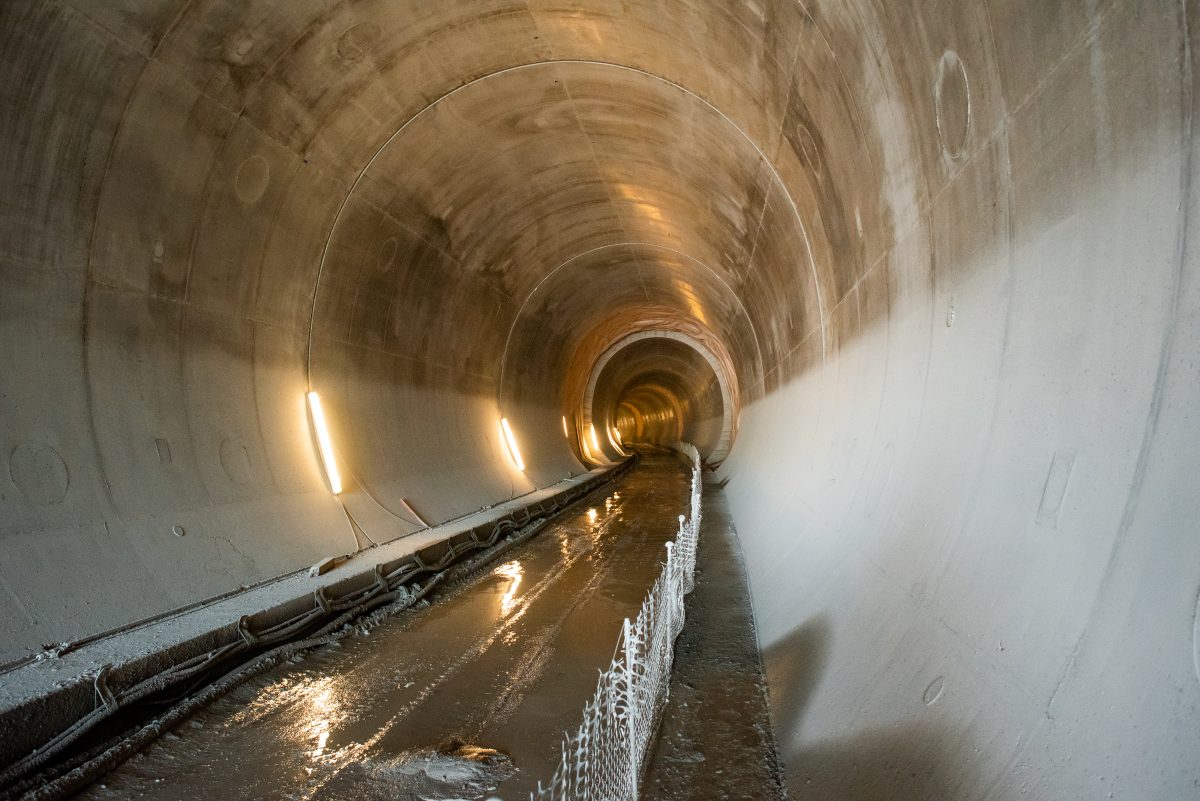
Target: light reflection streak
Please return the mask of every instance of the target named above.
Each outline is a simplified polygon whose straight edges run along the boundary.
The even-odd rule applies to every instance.
[[[337,704],[332,688],[332,677],[327,677],[315,683],[314,691],[307,700],[310,713],[313,717],[309,729],[311,734],[316,736],[316,745],[311,753],[312,759],[320,759],[324,753],[330,734],[331,718],[335,716],[337,709]]]
[[[329,733],[327,729],[319,732],[317,745],[312,754],[313,758],[318,758],[322,756],[329,737]],[[322,721],[322,724],[328,726],[328,721]]]
[[[495,570],[495,574],[509,579],[510,583],[505,594],[501,599],[500,605],[502,615],[506,616],[512,611],[516,604],[516,592],[521,583],[523,575],[523,568],[519,561],[512,561],[500,566]]]

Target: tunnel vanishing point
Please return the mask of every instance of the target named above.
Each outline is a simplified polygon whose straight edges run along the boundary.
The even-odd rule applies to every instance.
[[[626,442],[694,441],[723,482],[747,564],[777,743],[792,797],[875,764],[909,777],[913,799],[1200,799],[1200,316],[1194,0],[470,0],[6,0],[0,21],[0,661],[25,661],[48,646],[122,626],[521,495],[615,459]],[[865,785],[841,799],[910,798]],[[317,393],[328,429],[318,433],[308,392]]]

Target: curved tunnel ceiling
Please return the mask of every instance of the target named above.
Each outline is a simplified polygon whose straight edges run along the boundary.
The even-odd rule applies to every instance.
[[[885,2],[604,2],[529,0],[236,3],[217,0],[15,0],[0,7],[0,174],[4,178],[0,275],[0,447],[9,477],[0,497],[0,636],[4,659],[210,596],[419,528],[406,507],[439,522],[583,470],[576,455],[589,379],[613,344],[643,332],[687,336],[728,366],[736,437],[720,473],[745,547],[780,748],[794,791],[832,797],[1019,797],[1188,797],[1200,776],[1197,492],[1200,311],[1192,219],[1193,3],[1003,0],[907,7]],[[347,487],[331,496],[303,400],[311,388],[323,397]],[[637,367],[643,408],[694,389],[664,362]],[[514,469],[498,431],[510,419],[529,469]],[[616,426],[640,413],[614,384]]]

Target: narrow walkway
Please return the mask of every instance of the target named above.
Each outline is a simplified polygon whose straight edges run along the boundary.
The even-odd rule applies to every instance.
[[[642,801],[774,801],[786,797],[769,718],[764,674],[756,636],[743,555],[724,495],[709,473],[705,473],[702,526],[699,538],[695,587],[686,602],[686,623],[677,641],[669,698],[644,782]]]
[[[80,795],[89,799],[388,799],[522,798],[557,765],[561,734],[578,724],[584,702],[592,696],[598,672],[612,657],[623,617],[634,615],[655,576],[688,498],[688,471],[675,457],[650,454],[624,478],[561,517],[480,576],[438,598],[430,608],[402,614],[370,630],[245,684]]]

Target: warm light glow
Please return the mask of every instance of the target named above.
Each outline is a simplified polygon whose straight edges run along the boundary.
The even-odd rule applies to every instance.
[[[332,491],[336,496],[342,492],[342,483],[335,459],[333,446],[318,392],[313,391],[306,394],[323,464]]]
[[[597,433],[593,424],[589,424],[589,427],[591,443],[594,453],[598,454],[602,453],[601,447],[598,438]]]
[[[618,434],[613,427],[606,427],[606,433],[609,440],[610,444],[619,455],[623,457],[628,456],[621,446]]]
[[[513,561],[496,568],[495,573],[508,579],[510,582],[506,592],[500,602],[502,615],[508,615],[516,604],[516,593],[523,576],[523,569],[519,561]]]
[[[562,417],[562,425],[564,437],[569,438],[569,434],[567,420],[564,414]]]
[[[594,455],[586,437],[581,437],[579,440],[580,449],[585,459],[590,462],[596,462],[598,461]]]
[[[501,427],[508,449],[510,457],[518,470],[524,472],[525,466],[512,430],[506,418],[501,418],[500,423]]]
[[[594,508],[590,508],[587,512],[587,516],[590,523],[595,523],[598,515],[598,511]]]

